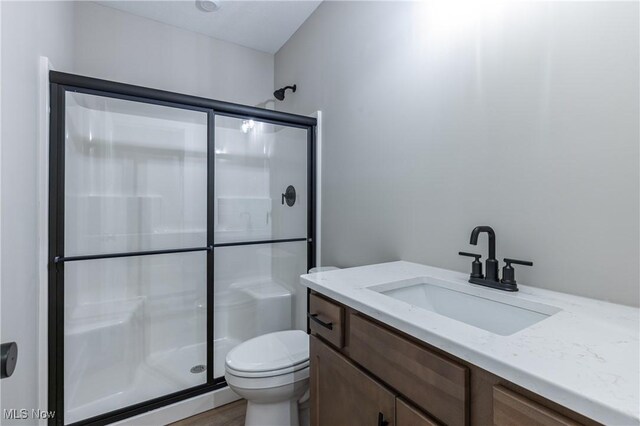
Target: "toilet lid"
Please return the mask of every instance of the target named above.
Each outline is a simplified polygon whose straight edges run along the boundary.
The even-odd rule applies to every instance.
[[[287,330],[263,335],[246,341],[233,348],[226,356],[226,369],[234,375],[247,375],[252,376],[277,375],[298,370],[307,366],[309,358],[309,340],[307,334],[299,330]]]

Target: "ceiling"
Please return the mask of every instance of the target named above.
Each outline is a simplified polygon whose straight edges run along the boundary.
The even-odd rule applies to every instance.
[[[241,1],[235,0],[215,1],[219,6],[218,10],[211,12],[203,12],[196,5],[196,0],[150,1],[119,0],[115,1],[97,1],[99,4],[205,35],[269,53],[276,53],[319,5],[321,0],[274,1],[266,0]]]

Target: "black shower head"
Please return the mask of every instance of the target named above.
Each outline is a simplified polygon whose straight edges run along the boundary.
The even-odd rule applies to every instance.
[[[284,88],[283,88],[276,90],[273,94],[276,99],[281,101],[284,100],[285,95],[284,92]]]
[[[295,83],[294,85],[290,86],[286,86],[282,88],[277,90],[273,93],[275,98],[280,101],[284,100],[285,96],[285,93],[286,89],[292,89],[292,92],[296,93],[296,89],[297,87]]]

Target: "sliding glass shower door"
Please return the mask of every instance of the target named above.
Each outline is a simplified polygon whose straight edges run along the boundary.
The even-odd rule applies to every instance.
[[[265,333],[296,328],[305,329],[306,293],[299,283],[299,276],[307,272],[308,220],[308,175],[307,129],[277,125],[255,120],[217,115],[215,122],[215,241],[214,258],[215,266],[214,351],[214,377],[224,376],[224,363],[227,352],[240,342]]]
[[[65,96],[64,203],[64,404],[65,423],[71,423],[206,383],[207,347],[207,174],[208,112],[83,93],[67,92]]]
[[[224,387],[224,356],[237,344],[264,333],[293,328],[305,329],[306,292],[299,284],[299,276],[314,265],[313,139],[315,119],[67,74],[51,72],[51,127],[49,215],[49,364],[49,410],[56,412],[49,425],[109,423]]]

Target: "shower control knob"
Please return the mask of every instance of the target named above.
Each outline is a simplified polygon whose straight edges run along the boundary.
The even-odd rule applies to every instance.
[[[282,194],[282,205],[284,205],[286,200],[286,204],[290,207],[294,205],[296,200],[296,192],[295,188],[291,185],[290,185],[286,188],[285,193]]]
[[[8,343],[2,343],[0,351],[1,359],[0,378],[2,379],[10,377],[13,373],[15,369],[17,361],[18,353],[18,345],[14,342],[10,342]]]

